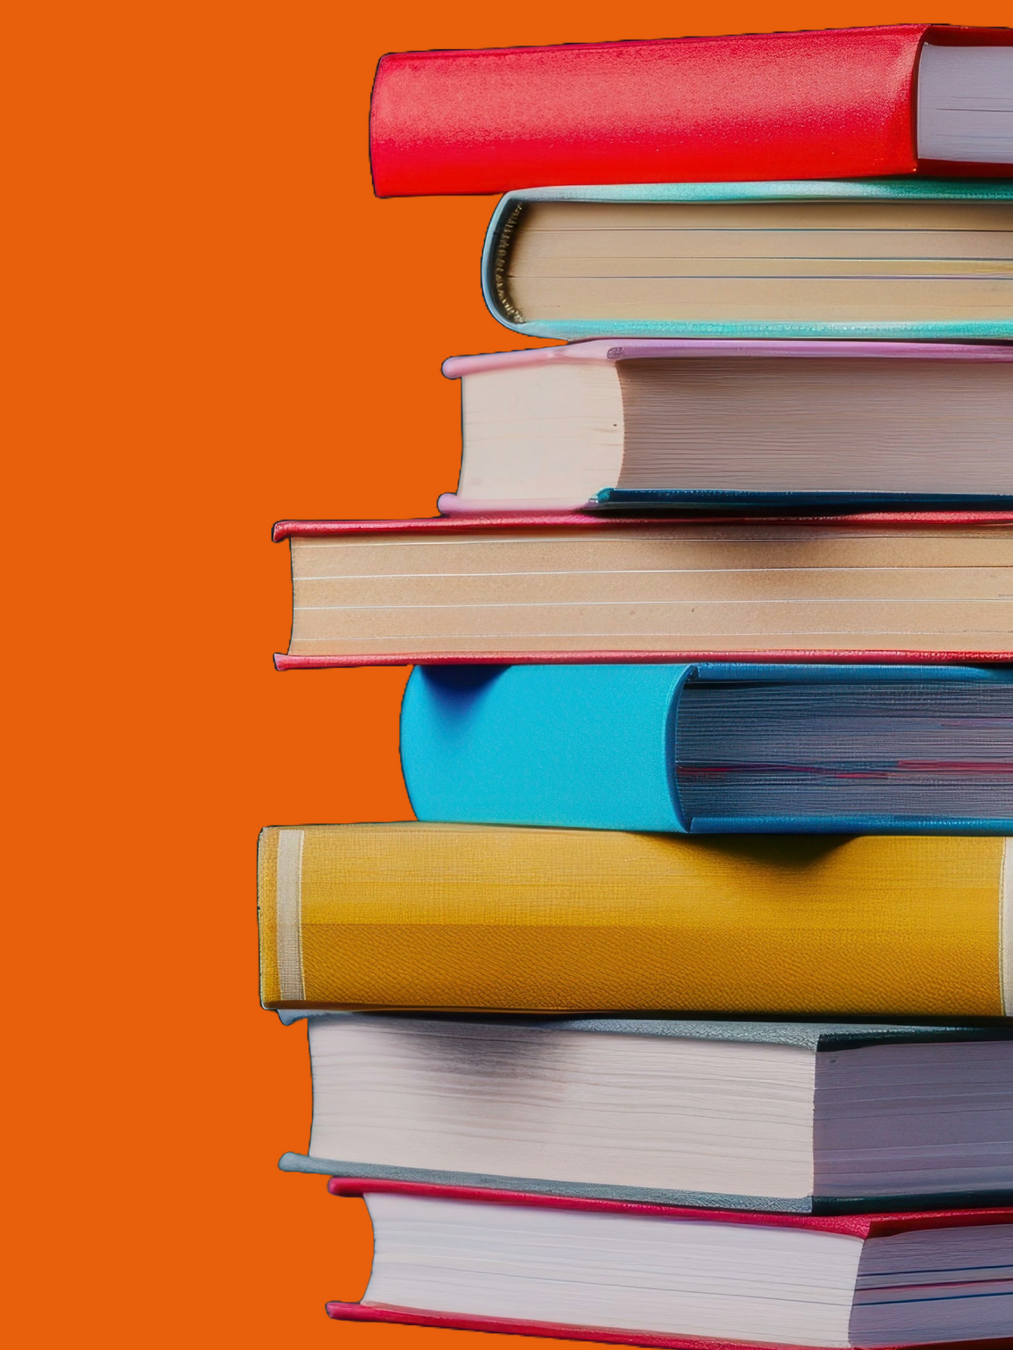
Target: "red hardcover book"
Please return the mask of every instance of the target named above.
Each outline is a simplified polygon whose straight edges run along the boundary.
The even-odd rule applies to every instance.
[[[275,657],[279,669],[405,664],[681,662],[686,661],[974,663],[1013,661],[1013,512],[914,512],[772,519],[631,518],[570,514],[454,516],[403,521],[283,521],[274,527],[274,539],[291,541],[294,599],[290,652]]]
[[[740,1350],[744,1347],[878,1346],[895,1350],[925,1345],[1010,1347],[1013,1339],[1013,1207],[824,1217],[695,1209],[340,1177],[328,1182],[332,1195],[365,1197],[377,1240],[372,1275],[362,1302],[329,1301],[326,1312],[335,1319],[397,1323],[685,1350]],[[637,1325],[594,1322],[595,1314],[607,1308],[626,1312]],[[575,1309],[571,1321],[529,1315]],[[411,1303],[390,1300],[408,1294]]]
[[[377,195],[478,194],[549,185],[836,178],[923,173],[971,175],[1012,175],[1010,83],[1013,53],[1013,30],[904,23],[874,28],[631,41],[528,48],[391,53],[380,60],[371,101],[371,158]]]

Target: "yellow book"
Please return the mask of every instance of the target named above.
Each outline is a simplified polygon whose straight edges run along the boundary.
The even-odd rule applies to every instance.
[[[597,831],[398,822],[269,828],[261,836],[259,867],[262,1000],[270,1008],[366,1008],[541,1012],[645,1010],[807,1014],[1005,1016],[1013,1002],[1013,905],[1006,839],[992,837],[748,836],[699,838]]]

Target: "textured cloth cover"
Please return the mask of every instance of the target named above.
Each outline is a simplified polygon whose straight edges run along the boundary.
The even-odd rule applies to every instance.
[[[405,823],[271,828],[262,834],[259,875],[263,1005],[516,1012],[672,1011],[757,1014],[989,1017],[1004,1015],[1001,974],[1003,839],[906,836],[740,836],[697,839],[682,835]]]

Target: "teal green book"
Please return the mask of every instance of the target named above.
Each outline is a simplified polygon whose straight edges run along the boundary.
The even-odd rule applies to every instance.
[[[1013,184],[1006,180],[883,179],[736,183],[681,183],[541,188],[509,193],[499,203],[487,232],[482,269],[484,295],[499,322],[525,335],[573,340],[598,337],[839,338],[910,340],[1013,340]]]

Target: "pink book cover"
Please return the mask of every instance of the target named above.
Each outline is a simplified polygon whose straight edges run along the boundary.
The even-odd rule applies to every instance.
[[[830,340],[694,339],[592,339],[533,349],[454,356],[443,361],[442,372],[450,380],[499,370],[558,365],[577,365],[653,359],[672,360],[718,359],[891,360],[1002,364],[1013,363],[1013,343],[946,343]],[[542,505],[524,501],[477,501],[455,492],[441,494],[436,505],[441,513],[481,515],[492,510],[526,515],[543,509]],[[561,508],[558,504],[544,508],[550,512],[565,509],[583,511],[590,503],[574,501]],[[931,509],[948,504],[944,502],[909,504],[910,509]],[[974,506],[994,509],[1006,503],[978,501]],[[809,505],[808,509],[831,512],[842,507]]]
[[[458,664],[683,663],[687,661],[752,662],[771,663],[980,664],[1013,662],[1013,648],[993,651],[951,649],[924,651],[894,649],[854,650],[759,649],[744,651],[593,650],[567,651],[487,651],[433,654],[410,651],[360,655],[295,655],[276,653],[274,659],[278,671],[415,664]],[[432,536],[503,531],[569,530],[590,532],[634,527],[667,530],[678,524],[699,526],[700,516],[686,517],[606,518],[580,513],[539,514],[530,516],[506,513],[477,516],[447,516],[410,520],[278,521],[273,528],[273,541],[371,536]],[[773,518],[709,517],[707,524],[755,524],[810,528],[883,529],[958,528],[1005,529],[1013,528],[1013,511],[1005,512],[921,512]]]
[[[1013,343],[937,343],[880,341],[660,338],[602,339],[571,342],[548,347],[450,357],[442,363],[442,373],[451,380],[470,374],[511,367],[574,362],[685,358],[698,359],[746,357],[753,358],[925,360],[947,362],[1013,363]]]
[[[335,1177],[327,1185],[331,1195],[357,1198],[373,1193],[392,1193],[529,1208],[549,1208],[650,1216],[683,1221],[810,1229],[862,1238],[881,1237],[918,1229],[1013,1224],[1013,1207],[943,1210],[910,1214],[896,1213],[826,1216],[693,1209],[595,1199],[552,1197],[511,1191],[435,1185],[423,1183]],[[651,1347],[661,1350],[803,1350],[817,1350],[813,1347],[780,1343],[731,1341],[696,1337],[663,1335],[608,1327],[595,1327],[434,1312],[377,1304],[331,1301],[325,1306],[329,1316],[338,1320],[381,1322]],[[1007,1337],[988,1340],[935,1343],[937,1350],[947,1345],[960,1346],[962,1350],[1007,1350],[1013,1342]],[[884,1347],[879,1350],[922,1350],[910,1345]]]

